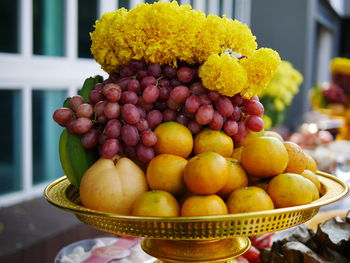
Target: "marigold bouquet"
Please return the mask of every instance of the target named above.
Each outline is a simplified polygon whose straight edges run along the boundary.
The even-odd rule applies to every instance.
[[[154,132],[161,123],[173,121],[185,125],[193,136],[205,128],[209,128],[226,133],[235,142],[241,142],[250,130],[257,132],[263,130],[262,116],[264,109],[257,96],[267,85],[280,63],[280,57],[276,51],[266,48],[257,48],[256,39],[247,25],[224,16],[206,15],[201,11],[193,10],[190,5],[180,5],[174,2],[157,2],[153,4],[141,4],[129,11],[123,8],[113,12],[106,13],[94,24],[95,30],[90,34],[92,42],[91,51],[94,58],[110,76],[106,79],[95,78],[90,88],[83,89],[84,96],[74,96],[67,101],[64,108],[56,110],[54,120],[66,128],[69,133],[82,135],[81,141],[84,147],[97,150],[102,157],[110,158],[119,153],[135,157],[147,164],[157,153],[154,148],[158,138]]]

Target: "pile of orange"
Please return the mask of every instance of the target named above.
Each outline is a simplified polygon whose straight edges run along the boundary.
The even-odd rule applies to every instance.
[[[142,195],[134,202],[132,215],[145,216],[201,216],[260,211],[305,204],[318,199],[321,191],[321,184],[316,174],[317,168],[316,162],[297,145],[291,142],[284,142],[281,136],[273,132],[250,133],[244,141],[235,147],[231,138],[224,133],[206,128],[193,138],[188,129],[179,123],[167,122],[158,126],[155,131],[158,141],[155,147],[158,155],[148,164],[146,175],[148,185],[151,190]]]

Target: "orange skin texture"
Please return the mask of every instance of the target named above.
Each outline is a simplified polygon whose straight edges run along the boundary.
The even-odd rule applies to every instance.
[[[229,157],[233,154],[232,153],[234,146],[234,144],[232,138],[221,131],[216,131],[209,128],[205,129],[195,136],[194,143],[194,154],[197,155],[201,153],[208,152],[215,152],[225,157]]]
[[[241,156],[241,163],[247,173],[253,176],[263,178],[267,178],[272,177],[283,172],[287,166],[288,162],[288,153],[282,142],[275,138],[262,136],[254,139],[244,146]]]
[[[316,174],[317,172],[317,164],[316,162],[309,154],[305,153],[305,154],[307,158],[307,162],[306,167],[305,169],[309,170]]]
[[[224,201],[218,196],[214,194],[210,195],[192,195],[185,200],[181,208],[181,216],[189,217],[192,216],[204,216],[219,215],[223,215],[228,214],[228,211]]]
[[[191,154],[193,146],[193,138],[191,133],[189,129],[182,125],[178,123],[174,122],[166,122],[159,125],[154,131],[157,136],[157,142],[154,148],[157,154],[161,154],[164,153],[177,155],[186,158]]]
[[[283,143],[288,153],[288,164],[285,170],[284,171],[285,173],[288,172],[300,174],[305,170],[307,162],[307,158],[305,154],[300,146],[292,142],[285,142]]]
[[[224,187],[217,193],[220,197],[224,198],[226,197],[235,190],[241,187],[246,187],[248,184],[248,177],[242,166],[241,166],[237,160],[230,158],[226,158],[227,161],[229,165],[229,169],[227,181]]]
[[[307,170],[305,170],[300,174],[303,176],[313,182],[317,188],[320,193],[321,189],[321,183],[317,175],[311,171],[306,169]]]
[[[319,198],[318,191],[316,186],[308,179],[298,174],[290,173],[283,173],[271,179],[269,183],[267,191],[274,203],[276,208],[288,207],[307,204]]]
[[[274,205],[272,200],[268,194],[262,189],[258,187],[254,186],[248,187],[243,187],[236,190],[231,193],[226,203],[229,213],[241,213],[261,211],[274,209]]]
[[[187,188],[184,181],[183,175],[185,166],[187,165],[188,161],[182,157],[176,155],[166,154],[161,154],[150,160],[152,161],[148,164],[146,176],[149,187],[153,190],[161,190],[166,191],[170,193],[175,196],[179,196],[185,193]]]
[[[184,173],[184,179],[186,184],[190,191],[196,194],[213,194],[217,192],[225,186],[228,176],[229,166],[225,158],[217,153],[213,152],[207,152],[198,155],[192,158],[188,163],[185,168]]]
[[[155,217],[176,217],[180,215],[180,207],[176,199],[169,193],[164,191],[158,190],[153,190],[145,193],[138,197],[133,204],[132,209],[132,215],[136,216]]]

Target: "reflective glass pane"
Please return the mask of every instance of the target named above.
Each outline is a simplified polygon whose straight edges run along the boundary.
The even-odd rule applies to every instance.
[[[0,0],[0,28],[1,32],[0,43],[0,52],[14,53],[18,53],[18,46],[19,24],[19,18],[18,14],[19,10],[18,0]]]
[[[21,92],[17,90],[0,90],[0,118],[3,124],[3,125],[0,131],[0,194],[19,190],[21,185],[21,130]]]
[[[118,8],[124,8],[129,9],[130,7],[130,1],[128,0],[118,0]]]
[[[33,53],[38,55],[57,56],[64,56],[65,48],[64,49],[65,37],[65,0],[33,0]]]
[[[32,95],[32,120],[33,130],[32,134],[33,138],[33,183],[36,184],[55,179],[63,175],[63,171],[60,164],[59,155],[59,137],[62,130],[62,127],[55,123],[52,118],[53,113],[57,108],[61,107],[64,100],[67,96],[67,92],[64,90],[33,90]]]
[[[97,0],[79,0],[78,3],[78,56],[85,58],[92,58],[90,50],[91,42],[89,34],[91,32],[94,30],[93,26],[97,18]]]

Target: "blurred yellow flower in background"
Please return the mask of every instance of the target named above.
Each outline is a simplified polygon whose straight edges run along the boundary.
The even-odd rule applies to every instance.
[[[299,91],[299,87],[303,81],[303,77],[299,71],[295,69],[291,63],[287,61],[282,61],[277,70],[275,74],[265,89],[263,89],[259,96],[265,108],[265,114],[270,117],[272,122],[272,126],[280,124],[283,120],[284,116],[284,112],[291,103],[294,97]]]

